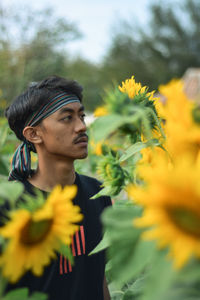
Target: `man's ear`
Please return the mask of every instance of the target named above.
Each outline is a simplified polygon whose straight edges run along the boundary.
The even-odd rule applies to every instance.
[[[26,139],[27,140],[34,144],[40,144],[42,142],[42,138],[41,137],[40,132],[37,126],[35,127],[30,126],[26,126],[23,131],[23,134]]]

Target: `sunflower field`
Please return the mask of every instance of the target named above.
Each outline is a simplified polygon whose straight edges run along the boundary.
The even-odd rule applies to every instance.
[[[103,105],[94,111],[95,121],[87,128],[90,139],[88,159],[76,162],[76,172],[89,175],[102,181],[102,190],[92,198],[102,195],[111,195],[113,206],[105,210],[102,216],[104,236],[101,242],[90,254],[106,249],[106,274],[112,300],[200,300],[200,186],[199,182],[200,166],[200,108],[194,99],[189,99],[184,90],[184,83],[176,78],[166,85],[160,86],[157,94],[138,83],[133,76],[105,93]],[[73,261],[70,249],[71,238],[77,228],[73,223],[80,221],[82,216],[78,207],[72,205],[72,200],[76,193],[76,187],[55,188],[46,200],[40,193],[37,203],[28,195],[21,204],[17,201],[24,190],[21,184],[7,182],[10,160],[18,142],[9,129],[5,120],[2,118],[0,133],[0,205],[5,209],[9,205],[9,218],[1,217],[0,238],[0,300],[25,299],[46,300],[49,296],[37,292],[30,295],[27,288],[5,293],[7,281],[16,282],[28,270],[39,276],[54,257],[56,250]],[[33,155],[32,160],[33,168],[37,163],[37,158]]]

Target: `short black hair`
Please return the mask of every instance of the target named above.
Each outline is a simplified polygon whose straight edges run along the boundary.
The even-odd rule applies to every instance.
[[[23,131],[26,122],[29,117],[33,113],[43,105],[49,102],[48,101],[61,92],[65,92],[75,94],[82,103],[82,91],[83,89],[81,85],[79,85],[77,81],[73,80],[69,80],[65,78],[54,75],[55,76],[50,76],[39,82],[34,82],[30,84],[26,91],[16,97],[10,106],[5,109],[5,115],[8,121],[10,127],[15,133],[18,138],[23,141],[24,140]]]

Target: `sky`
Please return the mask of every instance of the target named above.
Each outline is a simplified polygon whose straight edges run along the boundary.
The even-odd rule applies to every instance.
[[[117,23],[120,18],[127,21],[132,20],[137,24],[145,25],[148,18],[148,5],[153,1],[149,0],[72,0],[36,0],[28,2],[25,0],[0,0],[5,5],[16,5],[23,9],[23,6],[28,4],[32,7],[37,9],[49,7],[49,6],[54,8],[57,15],[64,17],[70,22],[75,23],[83,35],[81,39],[74,41],[70,44],[68,49],[71,55],[80,55],[94,63],[98,63],[105,54],[111,39],[111,33],[113,26]]]

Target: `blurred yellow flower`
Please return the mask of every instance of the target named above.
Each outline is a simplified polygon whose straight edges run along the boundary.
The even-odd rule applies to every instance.
[[[99,117],[103,116],[108,115],[108,111],[106,107],[104,106],[100,106],[102,107],[97,107],[95,111],[94,110],[94,115],[95,117]]]
[[[184,91],[183,81],[179,80],[172,80],[169,84],[160,86],[159,90],[162,95],[166,98],[166,102],[163,107],[163,113],[165,120],[166,118],[165,130],[167,137],[167,146],[172,156],[174,157],[178,156],[183,153],[188,152],[193,154],[195,160],[200,147],[200,127],[198,123],[195,123],[193,118],[192,113],[194,107],[194,103],[192,100],[188,99]]]
[[[145,148],[140,151],[142,155],[142,157],[140,161],[139,160],[139,164],[152,164],[154,159],[155,161],[157,157],[159,155],[166,155],[165,149],[164,151],[161,147],[148,147],[146,148]]]
[[[146,227],[143,238],[152,240],[156,239],[159,247],[169,247],[170,251],[169,256],[173,258],[175,268],[180,268],[187,263],[191,256],[195,256],[200,260],[200,187],[199,182],[200,164],[194,165],[190,164],[192,159],[190,156],[185,156],[178,159],[173,166],[168,164],[162,157],[158,157],[156,166],[153,167],[145,165],[143,168],[143,175],[146,183],[143,187],[129,186],[127,190],[129,197],[144,207],[144,211],[142,217],[138,218],[134,221],[134,225],[138,227]]]
[[[157,97],[155,103],[154,101],[156,109],[156,110],[158,114],[158,115],[161,119],[165,119],[165,103],[164,103],[158,98]]]
[[[0,228],[0,235],[8,240],[5,250],[0,258],[0,265],[2,268],[3,276],[12,282],[16,282],[27,270],[32,270],[33,274],[37,276],[41,276],[45,266],[49,264],[51,259],[56,257],[55,251],[59,251],[61,244],[70,245],[72,236],[79,227],[73,223],[79,222],[82,218],[79,207],[72,204],[72,200],[75,196],[77,191],[77,186],[66,186],[63,190],[60,186],[56,186],[53,190],[42,207],[33,212],[23,209],[18,210],[10,213],[11,219],[4,226]]]
[[[103,142],[99,142],[95,143],[92,139],[90,142],[90,145],[92,149],[92,153],[93,153],[98,156],[102,155],[102,148]]]
[[[0,107],[1,109],[5,109],[7,105],[7,103],[5,99],[1,99],[0,102]],[[1,95],[0,94],[0,96],[1,96]]]

